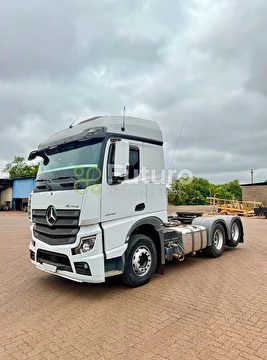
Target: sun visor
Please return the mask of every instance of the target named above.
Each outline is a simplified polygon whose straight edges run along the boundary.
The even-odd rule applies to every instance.
[[[61,145],[74,142],[77,141],[86,141],[92,139],[100,138],[104,138],[106,135],[107,130],[106,127],[95,127],[91,128],[88,129],[88,128],[77,134],[73,133],[73,135],[71,130],[70,128],[67,135],[66,131],[62,131],[62,136],[60,136],[60,132],[55,134],[55,138],[54,139],[52,135],[46,142],[41,143],[38,148],[37,152],[39,153],[44,150],[48,149]]]

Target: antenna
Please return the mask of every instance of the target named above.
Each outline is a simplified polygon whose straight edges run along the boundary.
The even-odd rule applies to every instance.
[[[123,121],[121,129],[123,131],[125,131],[125,116],[126,108],[124,105],[123,116]]]
[[[70,128],[72,128],[74,123],[78,120],[78,116],[71,124],[69,127]]]
[[[169,169],[171,168],[177,148],[180,141],[181,136],[186,122],[186,117],[184,121],[179,135],[177,141],[172,157],[169,165]]]

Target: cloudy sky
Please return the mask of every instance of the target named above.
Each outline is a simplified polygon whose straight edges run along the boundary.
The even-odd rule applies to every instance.
[[[242,183],[248,183],[250,168],[255,169],[255,181],[265,181],[267,177],[267,17],[267,0],[261,0],[91,0],[31,0],[19,1],[1,0],[0,15],[0,107],[1,111],[0,130],[0,170],[17,155],[27,157],[29,150],[34,149],[52,133],[66,127],[77,117],[81,120],[95,115],[121,115],[124,104],[128,115],[156,120],[163,130],[166,165],[179,170],[188,169],[196,176],[207,178],[210,182],[221,183],[237,179]]]

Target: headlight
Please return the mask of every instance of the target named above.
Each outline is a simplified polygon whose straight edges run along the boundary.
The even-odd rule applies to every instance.
[[[89,237],[85,237],[81,238],[80,245],[76,248],[74,250],[74,254],[82,254],[90,252],[94,247],[96,240],[96,236],[87,236]]]

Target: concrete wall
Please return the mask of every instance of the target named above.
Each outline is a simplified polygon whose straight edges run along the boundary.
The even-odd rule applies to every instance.
[[[6,201],[8,201],[12,202],[12,188],[8,188],[6,189],[1,191],[0,196],[0,204],[1,204]]]
[[[245,201],[252,201],[263,202],[263,206],[267,206],[267,184],[265,185],[258,185],[242,186],[242,200]]]

